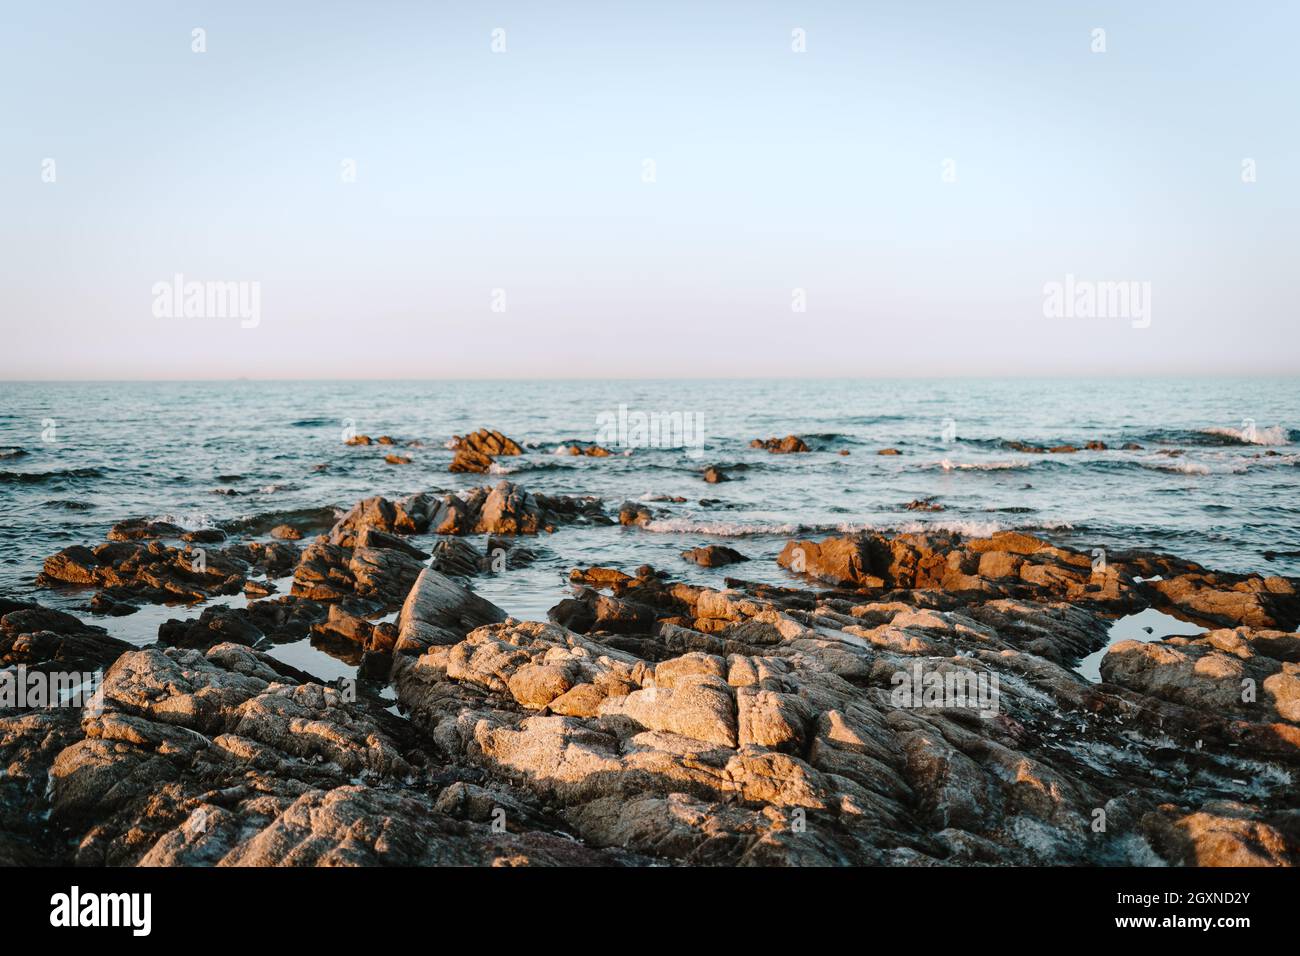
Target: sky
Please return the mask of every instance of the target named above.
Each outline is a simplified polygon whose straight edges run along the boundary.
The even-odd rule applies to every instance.
[[[1300,371],[1300,134],[1296,53],[1300,6],[1291,3],[845,2],[266,3],[7,3],[0,15],[0,379],[662,377],[1294,374]],[[1143,295],[1143,313],[1046,315],[1047,288],[1072,276],[1075,289],[1108,281]],[[207,298],[209,283],[239,283],[249,309]],[[180,275],[182,304],[165,300]]]

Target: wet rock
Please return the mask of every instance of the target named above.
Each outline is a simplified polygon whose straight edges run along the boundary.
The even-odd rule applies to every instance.
[[[944,506],[936,501],[933,497],[926,497],[928,498],[916,499],[908,503],[904,506],[906,510],[926,512],[938,512],[946,510]]]
[[[625,502],[620,506],[619,517],[619,524],[626,526],[643,526],[653,520],[653,513],[647,506],[633,502]]]
[[[91,548],[73,546],[47,558],[35,582],[41,587],[70,585],[103,587],[115,599],[129,598],[150,601],[178,601],[190,603],[215,595],[238,593],[250,569],[251,550],[237,546],[222,550],[197,548],[189,544],[182,550],[152,539],[147,545],[134,541],[110,541]]]
[[[523,449],[514,441],[498,431],[484,428],[464,436],[455,436],[453,440],[453,450],[467,450],[490,456],[513,456],[523,454]]]
[[[1231,626],[1240,624],[1258,628],[1277,628],[1293,630],[1300,626],[1300,597],[1294,579],[1208,572],[1193,572],[1165,578],[1147,585],[1156,593],[1160,606],[1171,607],[1185,614],[1216,624]]]
[[[828,538],[823,542],[805,541],[790,541],[777,558],[779,564],[796,573],[806,574],[833,584],[868,587],[882,587],[884,581],[870,572],[873,565],[868,539],[861,537]]]
[[[1254,866],[1300,866],[1300,845],[1289,839],[1283,831],[1261,819],[1258,811],[1246,805],[1227,801],[1215,801],[1193,812],[1180,811],[1175,805],[1167,804],[1148,814],[1141,821],[1143,832],[1161,855],[1176,865],[1249,867]]]
[[[126,541],[147,540],[161,538],[179,538],[183,530],[177,525],[171,522],[141,518],[135,518],[120,522],[112,526],[106,536],[111,541]]]
[[[798,453],[812,451],[800,436],[790,435],[783,438],[753,439],[749,447],[764,449],[772,453]]]
[[[170,619],[159,626],[158,639],[164,645],[205,650],[214,645],[224,643],[233,643],[251,647],[259,642],[265,636],[250,620],[245,610],[219,606],[210,606],[203,610],[198,619],[184,620]]]
[[[725,546],[715,545],[708,545],[682,552],[682,557],[691,562],[702,566],[709,567],[723,566],[748,560],[748,558],[734,549]]]
[[[1298,639],[1288,632],[1267,631],[1259,632],[1244,628],[1212,631],[1198,638],[1171,637],[1157,642],[1123,641],[1111,646],[1100,664],[1102,679],[1142,693],[1196,709],[1217,713],[1235,713],[1246,719],[1258,721],[1286,721],[1300,725],[1300,665],[1258,652],[1255,640],[1270,648],[1287,653]]]
[[[382,497],[376,496],[361,501],[336,523],[328,538],[330,544],[350,548],[357,546],[357,538],[364,529],[371,529],[392,534],[396,532],[397,511],[393,503]]]
[[[463,449],[456,451],[448,470],[454,473],[488,473],[495,461],[491,456],[470,450]]]
[[[517,443],[499,432],[485,429],[464,436],[455,436],[452,445],[455,455],[449,469],[453,472],[488,473],[496,457],[520,455],[524,451]]]

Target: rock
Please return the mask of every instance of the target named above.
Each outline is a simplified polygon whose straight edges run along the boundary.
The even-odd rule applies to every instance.
[[[1172,607],[1183,613],[1214,624],[1293,630],[1300,626],[1300,597],[1293,579],[1255,575],[1235,575],[1219,573],[1192,572],[1167,577],[1146,585],[1154,592],[1161,606]]]
[[[878,450],[877,455],[894,456],[902,454],[898,449],[892,448],[886,448]]]
[[[722,469],[716,466],[710,466],[703,471],[704,480],[709,483],[719,483],[733,480]]]
[[[798,453],[812,451],[800,436],[790,435],[784,438],[755,439],[750,443],[750,447],[763,449],[773,453]]]
[[[236,546],[224,549],[196,549],[190,544],[183,551],[153,539],[147,545],[134,541],[110,541],[91,548],[73,546],[47,558],[35,582],[42,587],[70,585],[102,587],[115,599],[123,597],[151,601],[177,601],[192,603],[213,595],[238,593],[253,561],[266,563],[266,555],[249,547]]]
[[[944,511],[945,507],[941,504],[937,503],[933,497],[928,497],[921,499],[915,499],[904,506],[906,510],[928,512],[937,512]]]
[[[138,518],[120,522],[112,526],[107,535],[109,541],[132,541],[144,539],[177,538],[182,534],[182,528],[170,522]]]
[[[732,548],[716,545],[708,545],[682,552],[682,557],[691,562],[707,567],[721,566],[749,560],[745,556]]]
[[[619,524],[626,526],[643,526],[653,520],[653,515],[650,509],[644,505],[631,502],[625,502],[620,506],[619,517]]]
[[[854,586],[882,586],[883,582],[871,572],[872,562],[867,539],[860,537],[828,538],[823,542],[803,541],[789,541],[778,557],[778,563],[796,573],[807,574],[830,583]]]
[[[1294,866],[1300,864],[1300,854],[1297,845],[1276,828],[1258,819],[1258,813],[1247,806],[1227,801],[1216,801],[1199,810],[1187,813],[1167,803],[1142,818],[1142,830],[1162,855],[1179,865],[1209,867]]]
[[[1248,628],[1211,631],[1198,638],[1175,637],[1156,642],[1122,641],[1110,646],[1099,667],[1104,680],[1197,710],[1235,714],[1258,721],[1288,721],[1300,725],[1300,665],[1257,652],[1254,639],[1258,633],[1264,645],[1293,645],[1298,639],[1288,632],[1253,632]]]
[[[205,650],[214,645],[224,643],[233,643],[251,647],[261,641],[264,635],[250,620],[246,611],[222,606],[210,606],[203,610],[199,618],[185,621],[170,619],[159,626],[158,639],[164,645]]]
[[[329,533],[329,544],[350,548],[356,547],[359,534],[367,528],[392,534],[396,532],[397,510],[393,503],[379,495],[362,500],[337,522]]]
[[[470,450],[457,450],[449,467],[450,472],[459,473],[488,473],[494,463],[494,459],[487,455]]]
[[[608,457],[614,454],[609,449],[599,445],[574,442],[557,448],[557,453],[571,456]]]
[[[394,454],[389,454],[385,456],[385,461],[390,464],[397,465],[401,465],[410,464],[412,460],[411,457]]]
[[[622,697],[607,698],[599,709],[600,716],[620,715],[647,729],[677,734],[696,740],[733,748],[737,746],[735,705],[728,687],[721,679],[702,676],[671,687],[649,687]]]
[[[287,540],[300,540],[303,534],[296,528],[290,525],[282,524],[271,529],[271,536],[278,539]]]
[[[514,456],[523,454],[523,449],[515,442],[500,432],[484,428],[464,436],[454,436],[452,448],[457,451],[466,450],[489,456]]]

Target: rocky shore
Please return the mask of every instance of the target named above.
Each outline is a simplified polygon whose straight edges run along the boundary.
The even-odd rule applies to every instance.
[[[86,594],[88,615],[128,614],[148,603],[182,604],[151,645],[136,648],[75,615],[0,596],[0,667],[32,672],[102,671],[102,686],[92,706],[0,709],[0,863],[123,865],[977,865],[982,864],[1293,865],[1300,862],[1300,581],[1220,572],[1150,551],[1089,556],[1024,533],[851,534],[788,542],[777,560],[790,574],[784,588],[729,577],[719,589],[687,583],[691,568],[753,561],[740,550],[685,540],[679,569],[578,567],[546,620],[518,621],[474,591],[475,578],[530,563],[538,537],[578,525],[641,534],[648,507],[537,493],[503,480],[465,493],[364,498],[320,535],[258,528],[239,541],[139,519],[121,522],[101,544],[71,546],[47,558],[37,583]],[[326,682],[277,658],[276,645],[312,635],[357,668],[357,679]],[[1113,620],[1150,607],[1203,627],[1199,636],[1107,643]],[[487,471],[495,457],[524,453],[512,439],[486,429],[456,441],[456,470]],[[1081,660],[1104,650],[1097,684],[1075,671]],[[772,452],[806,452],[799,439],[755,441]],[[201,602],[244,593],[244,606]],[[274,593],[267,581],[292,577],[288,593]],[[490,535],[484,552],[463,537]]]

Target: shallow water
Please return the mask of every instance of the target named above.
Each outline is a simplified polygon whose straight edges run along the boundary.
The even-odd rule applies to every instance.
[[[251,525],[259,537],[290,514],[349,507],[364,495],[462,489],[508,477],[535,492],[598,495],[614,511],[623,499],[642,500],[661,513],[647,528],[568,527],[529,543],[540,557],[528,568],[480,578],[475,589],[519,618],[540,618],[566,591],[569,568],[599,563],[629,570],[646,562],[691,582],[718,585],[727,575],[777,583],[790,580],[772,559],[791,535],[815,535],[855,528],[946,528],[981,534],[1020,527],[1084,550],[1142,547],[1171,552],[1223,570],[1300,575],[1300,391],[1295,380],[1008,381],[316,382],[0,383],[0,491],[0,593],[29,596],[44,557],[70,544],[99,542],[113,523],[133,516],[166,517],[188,527],[220,526],[240,536]],[[609,459],[554,454],[563,442],[598,440],[598,415],[617,415],[621,404],[634,411],[699,415],[704,441],[701,448],[621,448]],[[447,439],[482,426],[496,427],[530,447],[527,456],[500,459],[498,476],[450,475]],[[136,643],[151,641],[161,620],[197,613],[181,607],[97,621]],[[711,542],[731,544],[753,560],[726,568],[705,570],[680,559],[681,550]],[[750,438],[802,434],[816,450],[808,454],[776,455],[747,447]],[[1040,455],[1005,447],[1004,442],[1082,446],[1090,440],[1107,442],[1110,450]],[[363,434],[395,436],[401,447],[346,446],[346,425]],[[709,464],[745,464],[728,483],[706,484],[699,474]],[[76,610],[86,594],[41,592],[41,601]],[[945,511],[909,511],[906,503],[931,496]],[[410,465],[387,465],[383,456],[394,451],[413,458]],[[683,503],[651,501],[681,495]]]
[[[1139,612],[1119,618],[1109,628],[1107,643],[1104,647],[1082,659],[1075,668],[1076,673],[1097,684],[1101,680],[1099,667],[1109,648],[1120,641],[1131,640],[1150,642],[1173,636],[1195,636],[1205,632],[1205,628],[1152,608],[1147,608]]]

